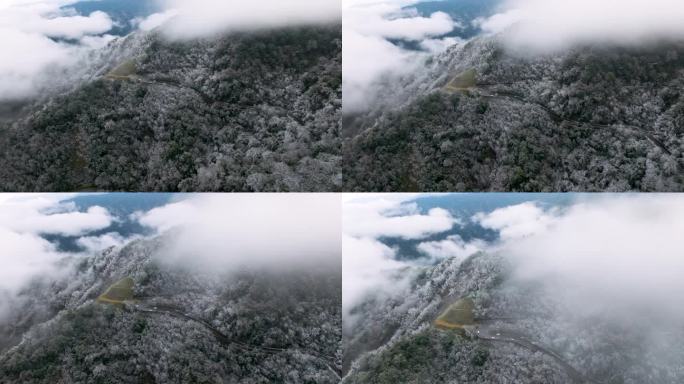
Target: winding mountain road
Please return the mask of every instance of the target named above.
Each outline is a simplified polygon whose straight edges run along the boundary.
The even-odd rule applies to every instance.
[[[672,155],[672,153],[663,142],[654,137],[646,128],[619,123],[612,125],[591,123],[564,119],[557,113],[548,107],[540,103],[527,100],[511,92],[497,92],[493,94],[488,94],[480,91],[478,94],[483,97],[493,99],[508,99],[523,103],[534,105],[544,110],[555,123],[559,124],[566,123],[571,126],[576,127],[580,127],[584,125],[598,129],[610,129],[621,130],[628,133],[643,137],[669,155]]]
[[[173,88],[190,90],[196,94],[207,104],[212,104],[218,102],[197,87],[185,84],[177,80],[170,78],[149,78],[142,75],[128,75],[124,76],[116,75],[107,75],[103,77],[108,80],[117,81],[126,81],[149,85],[157,85],[168,86]]]
[[[148,314],[167,315],[192,321],[201,325],[210,331],[214,337],[224,344],[228,345],[232,345],[243,350],[250,351],[258,350],[264,352],[274,354],[284,352],[296,352],[313,357],[325,364],[329,371],[335,375],[337,379],[341,380],[341,371],[330,362],[335,360],[334,356],[321,355],[315,352],[308,351],[298,348],[282,348],[268,347],[249,344],[234,340],[230,338],[208,322],[177,310],[176,308],[155,306],[151,307],[139,304],[136,304],[132,307],[139,312]]]
[[[509,342],[530,350],[541,352],[553,358],[566,372],[572,381],[579,384],[585,384],[589,383],[594,384],[595,382],[587,378],[568,363],[558,354],[548,349],[531,342],[522,334],[514,331],[502,329],[498,327],[487,325],[480,325],[475,329],[474,333],[477,338],[494,342]]]
[[[450,93],[462,92],[466,91],[484,98],[496,100],[511,100],[521,103],[534,105],[545,111],[546,113],[553,122],[560,125],[564,123],[574,127],[588,126],[597,129],[611,129],[639,136],[645,139],[655,146],[659,148],[668,155],[672,155],[672,151],[666,146],[664,142],[658,139],[650,132],[646,128],[625,124],[619,123],[611,125],[591,123],[565,119],[560,115],[544,104],[526,99],[514,92],[506,91],[487,91],[488,88],[499,85],[508,85],[518,83],[519,81],[504,83],[479,83],[472,87],[466,89],[456,88],[447,84],[443,89]]]

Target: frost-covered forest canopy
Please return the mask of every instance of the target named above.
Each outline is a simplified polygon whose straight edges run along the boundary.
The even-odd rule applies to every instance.
[[[16,84],[0,96],[0,189],[7,191],[72,191],[95,190],[128,191],[337,191],[342,186],[340,124],[341,96],[341,24],[327,1],[309,5],[313,16],[281,21],[272,14],[255,27],[244,26],[273,2],[264,0],[249,3],[248,10],[225,9],[228,3],[205,0],[190,7],[187,1],[166,2],[176,7],[134,22],[139,28],[124,36],[79,34],[80,41],[65,43],[48,34],[43,41],[56,54],[32,65],[40,70],[21,72],[21,55],[29,57],[30,52],[18,52],[19,58],[0,68],[4,88]],[[199,30],[192,22],[196,12],[205,12],[216,4],[210,24]],[[107,14],[99,10],[91,14],[103,23],[96,32],[107,31],[112,23]],[[245,16],[237,28],[226,19],[253,10],[254,16]],[[84,19],[55,9],[73,24]],[[23,15],[29,12],[17,5],[1,12],[13,12]],[[35,16],[41,23],[50,21],[44,14]],[[86,45],[98,38],[98,49]],[[24,34],[21,26],[11,26]]]
[[[338,383],[341,369],[341,273],[339,269],[339,200],[329,197],[186,196],[134,214],[135,220],[155,230],[151,235],[126,237],[116,244],[105,244],[112,236],[99,235],[100,245],[78,252],[63,252],[45,238],[44,233],[93,239],[92,233],[112,226],[117,219],[118,197],[98,207],[80,210],[62,196],[13,197],[0,203],[0,239],[5,247],[0,257],[5,267],[0,274],[0,383],[53,383],[58,382],[145,383],[232,382],[269,383]],[[130,283],[131,290],[124,295],[111,292]],[[225,219],[229,212],[239,223],[232,224]],[[300,231],[301,226],[311,227],[307,234]]]
[[[344,110],[344,172],[346,189],[361,191],[678,191],[684,190],[683,168],[684,107],[681,97],[684,63],[684,31],[674,18],[684,16],[684,8],[676,1],[658,0],[651,4],[641,1],[628,1],[618,9],[609,7],[610,1],[556,1],[514,0],[502,2],[507,8],[477,22],[483,32],[469,40],[448,40],[436,19],[388,12],[378,24],[394,22],[397,17],[424,23],[422,31],[414,31],[413,37],[427,48],[422,52],[408,52],[392,45],[390,33],[381,34],[386,50],[375,50],[393,64],[366,70],[361,66],[353,67],[348,81],[345,70],[345,91],[364,99]],[[360,25],[353,31],[367,37],[351,41],[359,50],[373,41]],[[470,83],[462,83],[465,73],[475,76]],[[364,89],[361,97],[352,92],[356,89]],[[344,47],[353,56],[355,47]]]
[[[678,240],[684,201],[678,196],[560,195],[501,195],[497,205],[487,196],[457,195],[351,198],[345,203],[343,270],[343,338],[345,383],[421,383],[444,382],[490,383],[680,383],[684,377],[681,369],[684,315],[677,301],[684,289],[679,277],[684,269]],[[473,300],[474,325],[459,329],[437,328],[435,321],[449,305],[461,299]],[[512,335],[513,340],[486,339],[483,333]],[[498,233],[494,238],[487,236],[489,229]],[[396,246],[398,241],[412,246]]]

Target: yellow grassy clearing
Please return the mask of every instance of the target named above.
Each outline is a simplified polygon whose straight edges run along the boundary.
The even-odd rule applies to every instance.
[[[446,329],[464,329],[464,327],[474,325],[474,303],[471,299],[465,298],[459,300],[452,304],[435,320],[434,325],[439,328]]]
[[[133,301],[133,291],[134,281],[130,277],[126,277],[112,285],[101,295],[97,298],[97,302],[112,304],[122,304],[127,301]]]
[[[477,82],[477,73],[475,69],[471,68],[455,76],[444,88],[445,90],[455,92],[462,91],[466,91],[473,87],[475,87]]]
[[[126,80],[135,75],[137,71],[136,65],[133,60],[127,60],[118,66],[108,73],[105,77],[109,79],[118,80]]]

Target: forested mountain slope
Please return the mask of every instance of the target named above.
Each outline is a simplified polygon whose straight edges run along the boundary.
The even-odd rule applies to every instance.
[[[67,93],[41,100],[26,108],[18,119],[0,121],[0,189],[18,191],[126,190],[133,191],[332,191],[341,188],[340,110],[341,104],[341,25],[297,27],[246,33],[234,33],[211,39],[169,42],[160,32],[137,32],[115,41],[102,51],[87,72],[91,77]]]
[[[680,362],[684,356],[680,346],[684,336],[681,327],[664,320],[648,322],[649,315],[636,309],[618,321],[604,309],[597,312],[562,300],[563,293],[538,285],[511,281],[511,266],[504,257],[479,252],[462,263],[450,258],[434,267],[429,267],[414,280],[409,293],[386,300],[371,300],[353,309],[353,321],[344,327],[345,370],[344,383],[494,383],[558,384],[571,383],[634,384],[648,382],[667,384],[679,383],[684,377]],[[473,299],[475,322],[478,327],[519,335],[524,340],[544,348],[546,353],[515,342],[483,340],[473,331],[446,330],[435,327],[434,321],[448,305],[461,298]],[[570,376],[568,367],[577,371],[580,377]],[[561,364],[548,353],[557,354]]]
[[[274,273],[244,270],[225,273],[181,267],[165,261],[164,243],[169,240],[163,237],[151,240],[139,240],[117,249],[112,248],[95,257],[73,260],[75,268],[56,280],[37,281],[10,304],[12,310],[0,322],[0,383],[237,383],[338,383],[340,370],[341,294],[340,270],[336,267]],[[112,284],[124,278],[133,279],[133,299],[122,304],[101,303],[94,300]]]
[[[345,117],[345,184],[351,190],[398,191],[684,191],[684,105],[684,45],[665,42],[648,47],[582,47],[556,54],[526,55],[511,52],[495,37],[479,37],[462,46],[457,46],[430,61],[426,70],[385,89],[389,100],[367,114]]]

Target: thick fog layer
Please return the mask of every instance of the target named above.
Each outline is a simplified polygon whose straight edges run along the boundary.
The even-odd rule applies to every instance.
[[[4,300],[0,300],[0,316],[2,316],[3,307],[16,293],[33,279],[49,274],[59,273],[58,263],[65,254],[59,252],[55,244],[47,241],[40,235],[53,235],[78,236],[87,232],[108,227],[114,219],[107,210],[101,207],[93,207],[84,212],[78,212],[72,204],[63,202],[72,195],[17,195],[9,194],[0,197],[0,243],[3,247],[0,251],[0,296],[4,296]]]
[[[84,63],[78,61],[94,49],[101,48],[114,39],[113,35],[108,34],[116,24],[110,15],[99,10],[87,15],[78,14],[71,6],[80,0],[3,0],[0,6],[0,50],[3,54],[0,63],[0,102],[35,97],[54,86],[56,78],[63,79],[71,68]],[[220,33],[231,31],[247,31],[304,24],[339,22],[341,13],[340,0],[267,0],[249,1],[227,0],[139,0],[157,3],[164,11],[143,18],[137,17],[130,20],[116,21],[117,25],[124,23],[144,31],[149,31],[163,26],[168,36],[174,38],[208,37]]]
[[[156,228],[161,232],[173,231],[163,256],[166,260],[196,266],[223,269],[262,267],[276,268],[318,265],[339,265],[341,244],[341,204],[339,196],[315,194],[211,194],[194,196],[186,200],[155,209],[141,215],[139,219],[142,224]]]
[[[637,322],[680,324],[684,321],[684,311],[679,302],[684,292],[684,258],[681,248],[681,235],[684,231],[684,197],[675,195],[609,195],[603,196],[582,195],[568,205],[552,205],[537,203],[532,195],[528,202],[462,217],[435,207],[428,212],[418,210],[412,196],[402,200],[386,197],[346,201],[344,211],[344,231],[343,250],[345,315],[353,321],[350,315],[353,308],[363,302],[402,293],[408,286],[415,273],[429,263],[436,263],[447,258],[459,262],[479,251],[499,254],[511,262],[513,272],[508,282],[545,288],[537,293],[579,318],[596,318],[620,326]],[[476,237],[464,242],[459,233],[464,223],[471,223],[496,232],[499,237],[487,240]],[[407,259],[401,252],[407,249],[387,245],[386,237],[414,240],[415,250],[426,257],[420,260]]]
[[[142,231],[128,232],[124,237],[113,225],[126,219],[112,200],[113,207],[92,206],[86,209],[80,208],[71,199],[77,195],[62,194],[50,195],[23,195],[9,194],[0,198],[0,261],[4,267],[0,271],[0,303],[8,304],[18,293],[35,279],[59,277],[69,264],[64,259],[75,257],[89,257],[109,247],[120,247],[144,236],[154,237],[161,236],[162,246],[156,255],[160,261],[180,266],[198,268],[222,273],[237,270],[266,268],[276,272],[288,269],[339,269],[341,248],[341,203],[339,195],[327,194],[214,194],[180,195],[171,203],[150,210],[133,213],[126,225],[138,223],[150,229],[149,233]],[[60,248],[56,237],[72,239],[82,250],[66,251]]]
[[[556,296],[578,316],[600,315],[618,321],[632,321],[665,319],[684,320],[684,311],[679,303],[684,291],[684,258],[681,245],[681,235],[684,231],[684,197],[675,195],[650,195],[623,197],[613,195],[577,204],[564,211],[544,211],[533,205],[516,206],[493,212],[482,222],[507,234],[501,245],[501,252],[512,259],[516,268],[516,279],[546,283]],[[513,233],[514,228],[527,228]],[[517,215],[510,215],[513,210],[519,211]]]
[[[249,30],[305,24],[316,24],[332,22],[339,22],[341,11],[339,0],[260,0],[252,1],[230,0],[164,0],[163,4],[169,9],[163,14],[173,16],[164,29],[173,37],[188,38],[206,36],[227,31],[242,30]],[[154,15],[149,18],[159,18],[159,15]]]
[[[684,3],[678,0],[505,0],[504,11],[482,22],[483,29],[490,32],[502,32],[502,37],[513,46],[520,49],[549,51],[568,48],[577,44],[611,44],[630,45],[650,43],[660,40],[684,39]]]
[[[364,0],[342,0],[343,12],[343,74],[344,112],[352,113],[362,111],[375,99],[377,89],[382,83],[395,81],[397,77],[415,70],[430,52],[438,52],[458,41],[454,38],[446,38],[440,37],[453,29],[457,24],[450,16],[442,12],[436,12],[428,17],[420,16],[416,12],[402,8],[419,1],[393,0],[372,1]],[[402,48],[392,43],[387,39],[401,39],[416,43],[426,51],[419,52]]]
[[[416,195],[409,194],[365,195],[346,195],[343,211],[343,242],[342,246],[343,262],[343,312],[346,317],[345,326],[351,326],[353,322],[352,309],[364,301],[371,299],[383,299],[396,295],[401,295],[408,287],[413,274],[411,270],[413,264],[409,261],[398,260],[397,250],[384,244],[381,238],[388,237],[417,240],[425,239],[431,235],[446,232],[460,221],[444,209],[437,208],[422,214],[416,205],[410,202]],[[451,244],[436,244],[427,240],[423,244],[423,252],[430,252],[432,257],[440,257]]]
[[[74,64],[80,55],[92,48],[101,46],[113,38],[105,33],[113,27],[112,19],[104,12],[94,12],[89,15],[78,15],[67,9],[61,9],[62,6],[73,4],[77,0],[38,0],[34,1],[14,0],[4,0],[0,6],[0,51],[2,55],[0,62],[0,102],[10,99],[18,99],[34,96],[39,89],[40,85],[48,81],[50,76],[59,76],[59,70]]]

